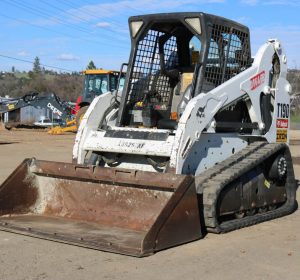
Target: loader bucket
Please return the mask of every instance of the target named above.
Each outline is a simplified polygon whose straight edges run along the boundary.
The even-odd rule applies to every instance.
[[[165,174],[132,170],[99,167],[26,159],[17,168],[0,187],[0,229],[3,230],[95,249],[135,256],[145,256],[166,248],[198,239],[202,237],[196,191],[193,178],[185,175]]]

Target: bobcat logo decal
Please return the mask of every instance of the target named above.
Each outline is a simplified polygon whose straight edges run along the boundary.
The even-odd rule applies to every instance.
[[[196,115],[198,116],[196,117],[204,118],[205,116],[205,112],[204,114],[205,107],[199,107]]]

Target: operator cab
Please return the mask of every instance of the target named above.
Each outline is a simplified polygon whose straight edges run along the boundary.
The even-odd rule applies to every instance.
[[[83,97],[81,102],[90,103],[95,97],[108,92],[112,92],[117,90],[118,81],[119,77],[119,72],[117,71],[98,69],[93,69],[91,70],[86,70],[83,72],[85,76],[84,85]],[[124,73],[122,73],[120,79],[119,90],[123,90],[122,84],[124,86],[125,77]]]
[[[206,93],[244,70],[251,65],[251,58],[248,28],[232,21],[211,15],[200,13],[172,13],[130,17],[129,22],[132,46],[126,81],[122,96],[117,125],[135,127],[154,127],[172,129],[176,129],[176,123],[187,102],[192,98],[202,92]]]

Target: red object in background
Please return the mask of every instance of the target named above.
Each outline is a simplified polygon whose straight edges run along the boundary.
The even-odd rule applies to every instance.
[[[80,104],[82,100],[82,96],[79,96],[76,101],[76,104],[74,109],[72,111],[71,109],[71,114],[76,115],[80,108],[79,104]]]

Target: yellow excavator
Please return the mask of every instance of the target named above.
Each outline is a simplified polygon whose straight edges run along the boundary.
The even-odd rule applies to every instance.
[[[47,132],[50,134],[63,134],[66,132],[76,132],[78,129],[81,120],[94,98],[102,94],[109,92],[113,92],[118,89],[118,90],[122,91],[125,80],[125,75],[118,71],[113,70],[95,69],[89,69],[83,71],[84,77],[83,90],[83,94],[77,98],[76,105],[74,111],[75,118],[66,122],[66,126],[57,126],[52,128]]]

